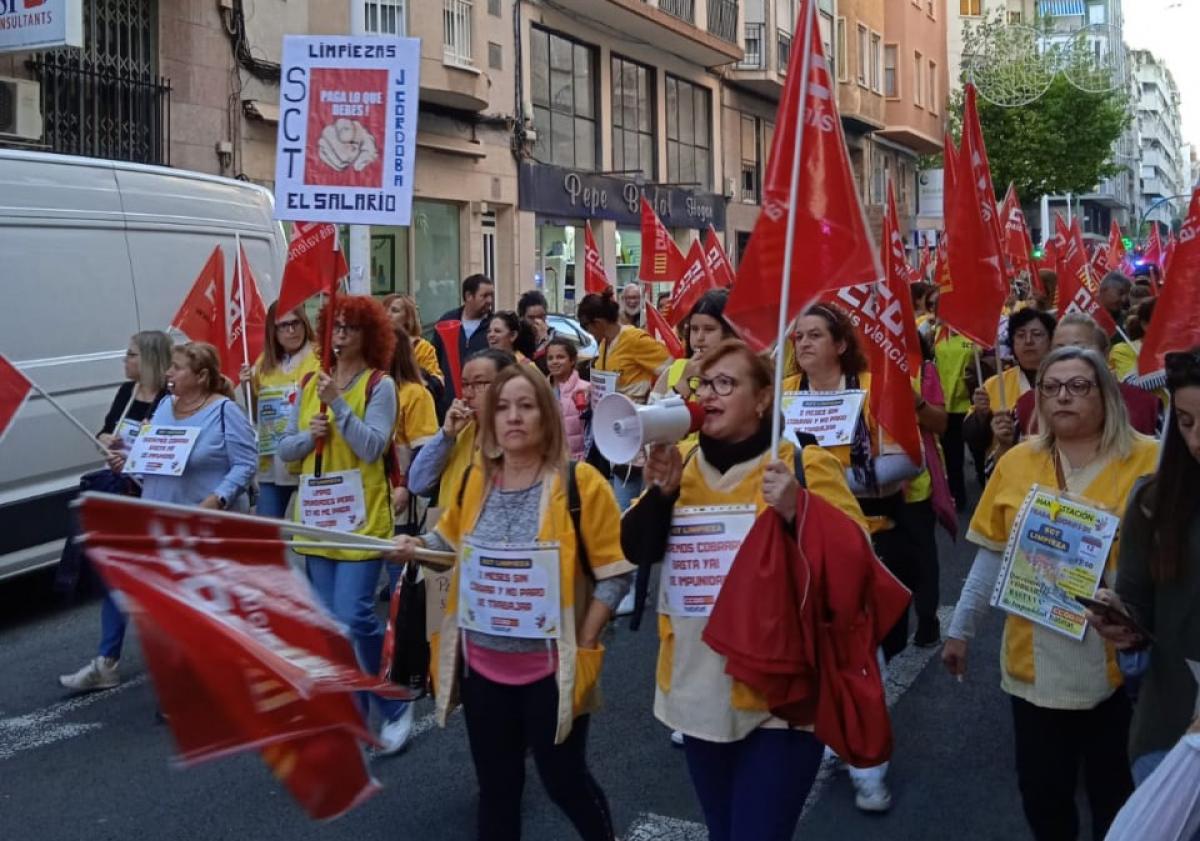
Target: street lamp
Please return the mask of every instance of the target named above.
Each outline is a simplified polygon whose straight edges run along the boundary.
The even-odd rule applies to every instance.
[[[1168,202],[1180,199],[1191,199],[1191,193],[1186,193],[1162,197],[1153,202],[1144,210],[1140,216],[1138,225],[1136,229],[1136,234],[1140,236],[1144,225],[1149,215],[1160,206]]]

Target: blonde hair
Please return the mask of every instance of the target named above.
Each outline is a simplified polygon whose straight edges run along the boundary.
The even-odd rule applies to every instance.
[[[1049,368],[1060,362],[1078,360],[1086,362],[1093,372],[1100,395],[1104,417],[1101,435],[1100,452],[1106,455],[1115,454],[1123,459],[1130,455],[1135,436],[1118,382],[1099,353],[1091,348],[1069,346],[1056,349],[1046,356],[1038,370],[1035,395],[1036,407],[1042,431],[1034,440],[1045,450],[1052,450],[1056,443],[1055,435],[1045,411],[1046,407],[1039,388]]]
[[[390,310],[391,304],[398,301],[401,305],[401,326],[410,338],[415,339],[421,338],[422,334],[418,308],[415,300],[412,296],[400,294],[390,294],[381,299],[385,310]]]
[[[156,393],[161,392],[165,386],[167,369],[170,365],[173,351],[173,340],[163,331],[142,331],[133,335],[132,342],[139,352],[139,384]]]
[[[219,354],[215,346],[204,342],[192,342],[175,347],[174,353],[185,356],[188,368],[199,378],[203,380],[205,390],[209,393],[216,393],[234,400],[234,388],[232,382],[220,372]]]
[[[1091,316],[1082,312],[1074,311],[1066,314],[1060,319],[1056,328],[1076,326],[1088,329],[1092,332],[1092,343],[1097,351],[1103,355],[1107,355],[1109,348],[1109,340],[1107,334]]]
[[[523,379],[532,386],[540,416],[542,449],[541,453],[545,470],[564,471],[568,460],[568,453],[564,427],[557,401],[546,379],[535,366],[517,364],[501,369],[485,395],[481,407],[478,427],[485,477],[490,479],[502,466],[504,455],[498,444],[495,427],[495,406],[504,387],[514,379]]]

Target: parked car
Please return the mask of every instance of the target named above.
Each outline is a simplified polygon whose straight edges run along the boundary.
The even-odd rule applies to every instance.
[[[598,344],[592,336],[586,331],[582,327],[576,319],[562,314],[547,314],[547,323],[556,333],[575,344],[578,350],[578,361],[582,363],[591,361],[598,353]]]

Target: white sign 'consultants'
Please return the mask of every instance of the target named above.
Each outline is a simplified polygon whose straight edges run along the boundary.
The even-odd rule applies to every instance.
[[[31,51],[63,46],[81,47],[83,43],[82,10],[82,0],[0,0],[0,53]]]
[[[420,40],[411,38],[324,36],[284,36],[275,186],[276,215],[278,219],[353,224],[409,225],[411,220],[419,93]]]

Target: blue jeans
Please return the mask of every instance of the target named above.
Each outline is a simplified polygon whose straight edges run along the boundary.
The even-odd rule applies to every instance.
[[[101,639],[98,651],[99,656],[119,659],[121,653],[128,620],[113,599],[111,593],[106,590],[104,594],[101,609]]]
[[[259,494],[255,512],[260,516],[276,518],[283,518],[286,513],[288,504],[292,495],[296,490],[295,486],[279,485],[273,483],[265,482],[259,484]]]
[[[641,471],[634,473],[625,479],[625,467],[614,465],[612,469],[612,475],[610,480],[619,508],[622,513],[628,509],[636,498],[642,493],[643,481]]]
[[[730,743],[717,743],[685,736],[684,749],[690,775],[704,814],[710,841],[791,841],[805,801],[823,758],[824,746],[807,731],[758,728],[741,740]]]
[[[352,561],[337,561],[317,556],[306,556],[309,580],[321,603],[332,616],[346,627],[360,666],[366,673],[374,675],[379,673],[384,635],[384,627],[375,611],[375,598],[382,560]],[[408,702],[369,695],[385,722],[393,720],[405,711]]]

